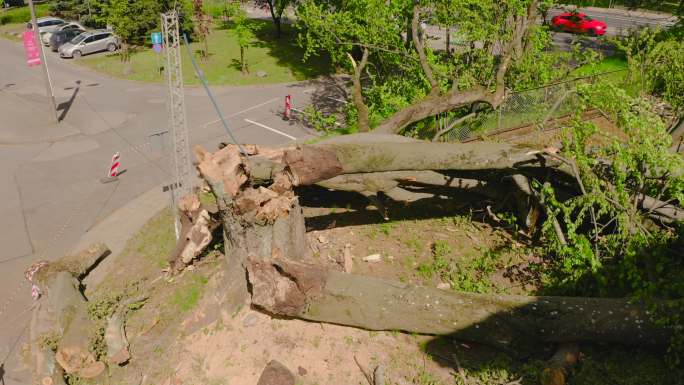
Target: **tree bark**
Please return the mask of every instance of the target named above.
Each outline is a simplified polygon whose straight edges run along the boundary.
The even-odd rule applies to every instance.
[[[369,121],[369,111],[364,101],[362,90],[361,78],[362,72],[368,62],[369,50],[364,46],[361,60],[357,63],[354,58],[350,55],[349,56],[354,72],[352,79],[353,83],[352,92],[352,100],[357,110],[357,121],[359,132],[367,132],[370,130]]]
[[[252,291],[252,303],[270,313],[277,315],[357,327],[369,330],[397,330],[422,334],[445,335],[509,349],[516,349],[532,342],[569,342],[580,341],[607,342],[640,346],[666,346],[673,331],[657,324],[644,305],[632,303],[625,298],[537,297],[453,292],[326,270],[318,266],[277,258],[249,258],[248,275]]]
[[[30,326],[30,338],[29,342],[34,381],[40,384],[64,384],[62,367],[69,373],[77,373],[83,378],[96,376],[104,370],[104,365],[96,361],[89,350],[89,339],[90,321],[87,316],[86,301],[79,289],[79,279],[83,279],[96,265],[110,253],[108,248],[102,243],[97,243],[74,255],[63,257],[52,263],[37,263],[30,267],[26,274],[27,278],[40,290],[41,294],[33,311]],[[51,346],[47,346],[48,341]]]
[[[244,47],[241,46],[240,49],[240,53],[241,71],[243,75],[245,75],[249,73],[245,59],[245,51]]]
[[[415,4],[413,11],[411,25],[413,44],[419,56],[421,67],[431,87],[431,93],[435,93],[439,92],[438,88],[438,84],[425,54],[425,49],[423,45],[422,37],[418,30],[419,26],[419,20],[422,8]]]
[[[228,302],[232,305],[239,305],[248,298],[246,275],[246,261],[249,256],[267,258],[278,256],[294,259],[308,259],[311,254],[306,235],[303,213],[297,198],[293,193],[290,181],[284,173],[268,174],[276,180],[268,187],[254,186],[249,173],[254,171],[256,166],[251,158],[244,158],[236,146],[229,145],[213,154],[207,152],[198,146],[195,149],[200,175],[206,180],[216,197],[220,216],[223,225],[225,252],[228,264],[227,276],[237,283],[229,288],[231,298]],[[281,155],[283,153],[265,149],[260,155],[264,157]],[[255,146],[246,146],[246,151],[254,156],[258,154],[259,148]]]
[[[220,221],[215,218],[201,203],[197,193],[193,193],[181,198],[178,204],[179,215],[181,224],[180,236],[176,245],[169,258],[169,263],[172,273],[177,273],[181,271],[203,252],[213,239],[213,232],[220,225]]]
[[[572,342],[566,343],[560,345],[554,355],[547,362],[540,376],[540,381],[541,385],[565,385],[570,371],[578,362],[580,353],[579,346],[577,343]]]

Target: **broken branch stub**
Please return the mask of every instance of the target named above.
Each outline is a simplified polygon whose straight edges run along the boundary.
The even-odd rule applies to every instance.
[[[436,335],[451,335],[457,338],[512,349],[534,342],[561,342],[586,340],[634,345],[667,346],[672,331],[656,324],[644,305],[631,303],[627,299],[615,298],[541,297],[453,292],[432,288],[415,286],[375,278],[324,270],[319,266],[273,258],[269,260],[250,260],[248,265],[249,281],[252,286],[252,303],[270,313],[314,321],[352,326],[370,330],[395,330]]]

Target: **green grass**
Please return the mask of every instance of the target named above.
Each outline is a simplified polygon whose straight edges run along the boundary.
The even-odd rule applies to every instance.
[[[246,52],[250,73],[243,75],[240,69],[240,51],[234,31],[230,29],[215,28],[208,37],[209,57],[205,60],[200,60],[196,52],[203,49],[203,43],[191,43],[191,49],[195,54],[199,65],[210,85],[241,85],[283,83],[304,80],[324,74],[330,68],[326,60],[313,58],[305,63],[302,60],[304,51],[294,43],[294,32],[285,26],[284,36],[279,39],[274,38],[272,22],[260,20],[250,20],[254,25],[256,38]],[[130,65],[131,73],[124,75],[124,65],[120,60],[120,54],[97,55],[80,59],[78,63],[113,76],[148,82],[163,82],[166,76],[158,71],[158,65],[165,63],[164,56],[156,54],[151,48],[139,48],[132,56]],[[186,49],[184,45],[182,54],[184,84],[199,84]],[[262,77],[256,76],[259,71],[265,71],[268,76]]]
[[[21,34],[25,29],[25,25],[22,23],[15,23],[13,24],[0,25],[0,37],[6,39],[17,42],[21,42],[22,40]]]
[[[604,76],[612,77],[615,75],[624,77],[627,69],[627,62],[623,57],[617,56],[613,56],[611,57],[607,57],[597,63],[581,66],[576,69],[571,73],[571,77],[583,77],[606,73]],[[623,71],[615,74],[616,71]]]
[[[193,308],[198,302],[203,292],[204,287],[209,280],[205,277],[195,273],[188,282],[174,292],[174,295],[172,301],[181,312],[185,312]]]
[[[30,11],[27,5],[23,7],[19,7],[0,11],[0,25],[12,24],[17,23],[26,23],[30,21],[31,17]],[[45,3],[43,4],[39,4],[35,6],[36,10],[36,16],[41,17],[49,15],[49,4]]]

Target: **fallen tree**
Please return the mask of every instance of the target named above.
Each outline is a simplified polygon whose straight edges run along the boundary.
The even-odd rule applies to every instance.
[[[224,232],[226,255],[236,277],[247,277],[249,281],[234,292],[242,300],[251,296],[252,303],[273,314],[353,326],[374,330],[403,330],[417,333],[451,335],[461,338],[508,348],[526,342],[561,342],[586,340],[662,346],[669,340],[671,329],[658,326],[643,304],[630,303],[627,299],[513,296],[455,293],[325,270],[311,261],[302,212],[294,187],[313,184],[356,191],[383,191],[407,183],[466,187],[501,198],[484,177],[481,181],[445,176],[441,171],[471,172],[478,176],[487,175],[518,188],[528,200],[524,207],[543,205],[543,201],[533,197],[528,181],[519,175],[559,171],[570,180],[575,180],[571,170],[562,170],[564,163],[545,158],[545,153],[518,146],[490,143],[456,144],[386,141],[364,141],[365,136],[359,135],[342,141],[275,150],[250,146],[240,148],[230,145],[212,154],[197,147],[198,169],[216,196]]]
[[[314,321],[353,326],[371,330],[398,330],[423,334],[455,336],[459,339],[479,342],[511,350],[521,348],[533,342],[557,342],[580,341],[609,342],[640,346],[665,346],[672,333],[656,323],[645,306],[619,298],[540,297],[488,294],[460,293],[326,270],[319,266],[278,258],[265,258],[255,257],[248,260],[249,281],[252,288],[252,303],[272,314]]]

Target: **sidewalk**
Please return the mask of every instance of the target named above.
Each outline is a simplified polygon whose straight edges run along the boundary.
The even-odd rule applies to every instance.
[[[168,193],[164,193],[161,186],[157,186],[129,202],[95,225],[83,235],[71,252],[76,252],[85,248],[92,243],[103,242],[108,246],[112,253],[93,271],[87,276],[84,283],[88,286],[94,287],[103,280],[107,272],[132,236],[141,229],[150,218],[169,205]]]

